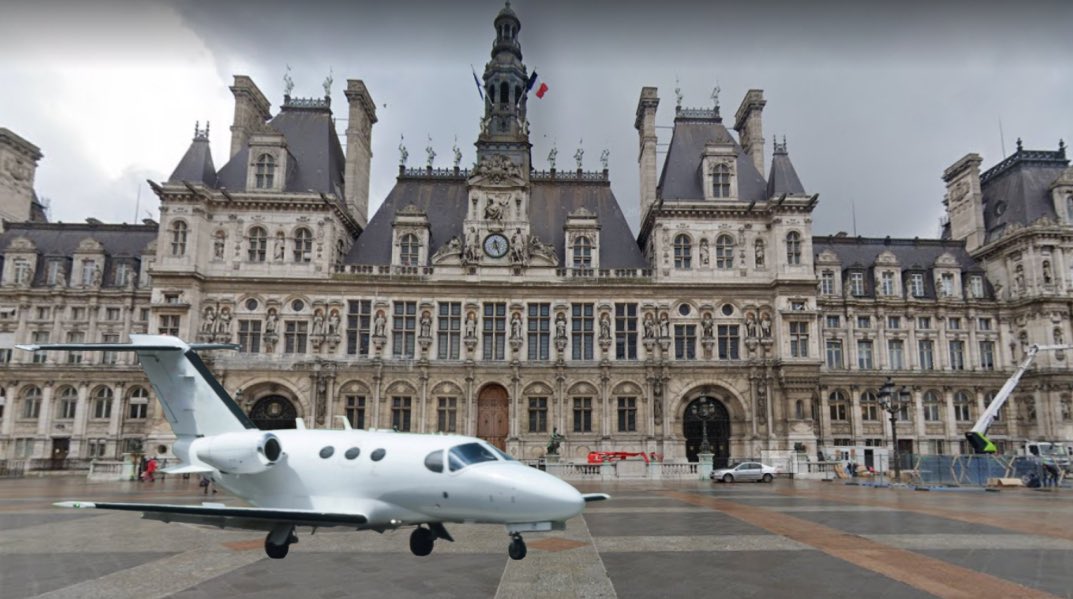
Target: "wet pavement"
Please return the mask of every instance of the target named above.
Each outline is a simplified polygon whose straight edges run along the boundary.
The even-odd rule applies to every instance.
[[[778,480],[773,484],[713,484],[702,482],[639,482],[577,485],[585,492],[611,492],[613,500],[590,505],[583,516],[569,522],[566,531],[526,535],[530,555],[518,563],[505,556],[509,539],[501,526],[449,525],[456,543],[438,542],[431,556],[419,558],[409,554],[408,531],[385,532],[303,531],[285,560],[268,560],[263,553],[263,534],[251,531],[229,531],[141,520],[136,513],[51,508],[52,501],[71,500],[196,503],[204,499],[195,481],[173,478],[157,483],[91,483],[76,477],[0,479],[0,599],[31,597],[332,597],[676,597],[705,596],[770,598],[843,597],[1073,597],[1073,493],[1012,489],[997,492],[934,492],[849,486],[840,483]],[[222,493],[211,500],[240,504]]]

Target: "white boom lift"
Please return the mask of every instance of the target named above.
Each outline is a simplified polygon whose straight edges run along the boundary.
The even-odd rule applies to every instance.
[[[993,399],[990,404],[969,432],[964,435],[976,454],[996,453],[996,446],[986,437],[986,433],[993,421],[1016,387],[1020,379],[1030,366],[1040,351],[1054,351],[1073,350],[1073,345],[1041,345],[1033,344],[1027,349],[1025,357],[1019,367],[1010,377]]]

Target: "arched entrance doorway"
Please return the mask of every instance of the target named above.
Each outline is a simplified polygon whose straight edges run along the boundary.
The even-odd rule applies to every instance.
[[[730,455],[729,447],[730,435],[730,418],[726,406],[719,400],[710,396],[702,396],[695,399],[686,406],[683,418],[683,432],[686,442],[686,451],[687,459],[691,462],[698,461],[698,454],[703,441],[705,428],[709,445],[713,454],[713,461],[714,467],[718,468],[727,466]],[[714,409],[714,416],[706,420],[702,420],[695,412],[694,407],[700,408],[703,403],[710,401]]]
[[[257,400],[250,411],[250,418],[259,429],[264,430],[291,429],[296,428],[297,411],[293,403],[285,397],[278,395],[270,395]]]
[[[509,429],[509,406],[507,390],[500,385],[492,384],[481,389],[477,401],[477,436],[487,441],[502,450],[506,448],[505,444]]]

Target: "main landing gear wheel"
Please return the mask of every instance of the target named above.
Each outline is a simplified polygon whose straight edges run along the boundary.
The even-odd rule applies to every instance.
[[[274,530],[266,536],[264,548],[267,556],[272,559],[282,559],[286,557],[289,551],[289,546],[294,543],[299,542],[292,526],[289,530]],[[274,542],[273,536],[277,538],[285,535],[286,540],[282,543]]]
[[[508,554],[511,559],[516,560],[522,560],[527,554],[527,548],[523,539],[520,534],[516,533],[512,535],[512,540],[508,548]]]
[[[412,553],[416,556],[427,556],[432,552],[436,536],[434,532],[427,528],[419,527],[412,532],[410,539],[410,548]]]
[[[722,477],[723,482],[728,483],[732,483],[734,480],[734,476],[728,473]]]

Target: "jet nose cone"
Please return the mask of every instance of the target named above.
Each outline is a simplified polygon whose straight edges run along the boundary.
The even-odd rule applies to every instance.
[[[550,474],[542,473],[546,478],[541,494],[550,516],[550,520],[566,520],[575,516],[583,510],[585,503],[581,494],[573,486]]]

